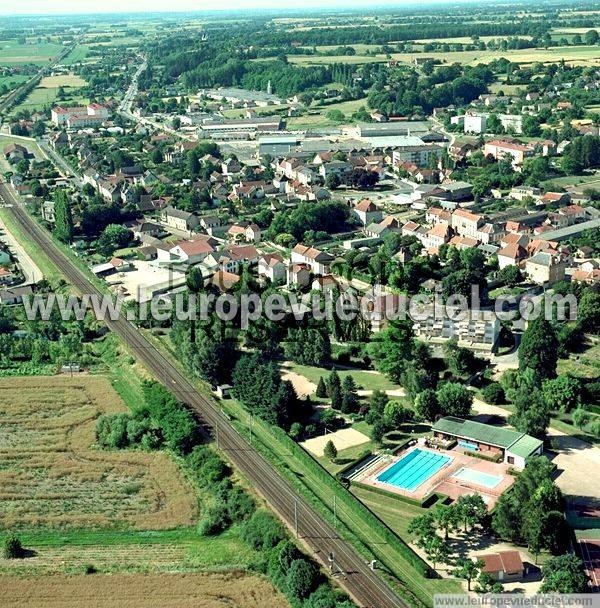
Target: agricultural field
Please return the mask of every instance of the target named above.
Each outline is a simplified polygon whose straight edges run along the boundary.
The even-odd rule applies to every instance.
[[[126,411],[124,404],[105,378],[97,377],[67,378],[63,377],[3,378],[0,383],[0,527],[5,529],[17,527],[126,527],[134,529],[164,529],[190,525],[197,519],[197,502],[192,489],[184,479],[175,463],[163,453],[123,452],[107,452],[94,449],[96,419],[102,414]]]
[[[0,65],[8,65],[28,63],[43,65],[47,63],[60,53],[63,47],[59,44],[55,43],[28,42],[25,44],[20,44],[15,40],[5,40],[0,42]]]
[[[51,89],[60,88],[58,87],[75,88],[81,87],[86,84],[85,80],[76,74],[71,73],[69,74],[65,74],[45,77],[40,81],[39,88]]]
[[[275,591],[269,583],[259,576],[236,572],[229,573],[125,575],[63,576],[46,577],[32,584],[32,579],[0,576],[0,586],[3,591],[3,605],[12,608],[36,606],[36,608],[76,608],[93,606],[97,608],[164,608],[227,608],[233,606],[237,608],[285,608],[289,606],[283,595]]]

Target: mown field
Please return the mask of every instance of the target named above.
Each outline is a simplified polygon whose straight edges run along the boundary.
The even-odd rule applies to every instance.
[[[15,40],[6,40],[0,42],[0,65],[6,65],[28,63],[43,65],[60,53],[62,45],[56,43],[36,42],[28,42],[25,44],[20,44]]]
[[[191,608],[285,608],[290,606],[280,593],[276,593],[268,582],[257,575],[229,572],[231,573],[127,575],[59,576],[46,577],[39,580],[0,576],[0,586],[3,596],[2,605],[6,608],[81,608]]]
[[[197,503],[193,490],[182,476],[176,465],[165,453],[111,452],[94,449],[96,421],[101,414],[126,411],[124,404],[105,378],[97,377],[32,377],[0,379],[0,528],[64,527],[71,528],[102,527],[126,527],[134,529],[164,529],[191,525],[197,519]]]

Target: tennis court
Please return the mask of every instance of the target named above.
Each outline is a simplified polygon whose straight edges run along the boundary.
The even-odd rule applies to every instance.
[[[590,577],[594,592],[600,591],[600,539],[579,539],[580,554],[589,577]]]

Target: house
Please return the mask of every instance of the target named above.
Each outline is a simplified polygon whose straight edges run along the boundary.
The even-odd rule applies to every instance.
[[[308,286],[310,282],[311,267],[307,264],[300,263],[290,264],[288,269],[287,282],[287,286],[291,287],[300,288]]]
[[[354,206],[353,212],[363,226],[367,226],[372,223],[379,223],[383,218],[382,211],[369,199],[363,199]]]
[[[557,282],[564,280],[565,276],[566,263],[561,258],[561,256],[539,250],[537,253],[525,261],[525,271],[531,280],[536,283],[542,285],[551,285]]]
[[[219,216],[209,215],[207,216],[202,216],[199,220],[199,224],[207,233],[211,234],[222,226]]]
[[[471,114],[466,114],[464,117],[463,127],[464,133],[471,133],[480,134],[486,132],[487,120],[487,116],[484,114],[479,114],[475,115]]]
[[[568,205],[557,210],[558,214],[567,217],[567,225],[571,225],[586,219],[587,215],[585,208],[584,208],[579,205]]]
[[[23,302],[23,297],[33,294],[33,290],[30,284],[29,285],[17,287],[0,290],[0,304],[6,305],[10,305],[19,304]]]
[[[448,225],[441,223],[436,225],[427,232],[424,237],[423,242],[424,247],[428,250],[433,249],[437,250],[441,245],[447,243],[450,239],[450,230]]]
[[[535,151],[534,147],[511,140],[503,140],[495,139],[485,143],[484,150],[485,156],[491,156],[497,160],[501,160],[505,158],[510,158],[513,168],[519,169],[523,163],[525,159],[533,157]]]
[[[324,293],[328,292],[338,287],[338,283],[336,279],[331,275],[327,275],[323,276],[319,276],[314,279],[311,286],[312,290],[317,291]]]
[[[50,136],[49,141],[50,146],[55,150],[59,150],[69,146],[69,137],[65,131],[62,130],[56,133],[55,133]]]
[[[324,275],[329,274],[329,269],[334,259],[332,255],[309,246],[299,243],[293,249],[291,255],[291,260],[292,264],[307,264],[310,268],[313,274],[318,275]]]
[[[282,257],[277,254],[265,254],[259,258],[258,265],[258,276],[268,278],[273,283],[279,284],[286,282],[287,269]]]
[[[511,243],[500,249],[497,254],[499,269],[502,269],[507,266],[512,265],[519,265],[520,262],[527,257],[527,252],[525,248],[516,243]]]
[[[242,279],[239,275],[228,272],[224,270],[218,270],[211,279],[210,284],[218,288],[222,292],[231,290]]]
[[[447,225],[451,224],[452,214],[450,211],[443,209],[439,207],[429,207],[426,212],[425,219],[428,224],[435,224],[442,223]]]
[[[521,432],[503,427],[499,427],[470,420],[450,416],[441,418],[433,424],[432,429],[434,437],[445,441],[452,440],[457,442],[459,448],[489,456],[498,456],[506,463],[523,470],[528,458],[543,453],[543,441]]]
[[[261,230],[255,223],[247,222],[238,222],[230,227],[227,232],[227,236],[232,240],[238,242],[247,242],[258,243],[261,239]]]
[[[168,227],[183,231],[187,231],[189,232],[198,226],[199,222],[198,218],[195,214],[177,209],[171,206],[168,206],[161,210],[160,217],[161,219]]]
[[[6,159],[15,162],[22,160],[27,158],[29,154],[27,148],[19,144],[12,143],[4,148],[3,152]]]
[[[199,235],[192,240],[183,240],[178,242],[172,247],[165,252],[158,250],[158,260],[165,259],[169,261],[177,261],[184,262],[191,265],[202,262],[207,256],[215,251],[216,241],[210,237],[203,235]]]
[[[468,236],[476,239],[478,231],[483,222],[483,216],[472,212],[465,209],[459,208],[452,213],[450,224],[454,231],[461,236]]]
[[[501,582],[513,582],[521,580],[526,573],[519,551],[513,550],[477,556],[477,560],[481,560],[483,564],[481,571],[487,574],[494,580]]]
[[[97,277],[103,277],[111,275],[117,272],[124,272],[132,269],[133,265],[130,261],[124,260],[120,258],[114,257],[111,260],[105,263],[93,266],[91,270]]]
[[[47,200],[42,203],[41,208],[41,215],[44,220],[49,223],[55,223],[55,200]]]

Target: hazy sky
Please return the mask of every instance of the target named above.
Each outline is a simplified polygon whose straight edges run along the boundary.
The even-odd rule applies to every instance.
[[[223,0],[219,3],[212,0],[103,0],[90,3],[83,0],[0,0],[0,14],[48,14],[132,12],[160,12],[227,9],[251,9],[266,8],[295,9],[307,7],[348,7],[365,6],[364,0],[305,0],[300,4],[290,4],[276,0]],[[377,0],[376,5],[422,4],[433,0]]]

